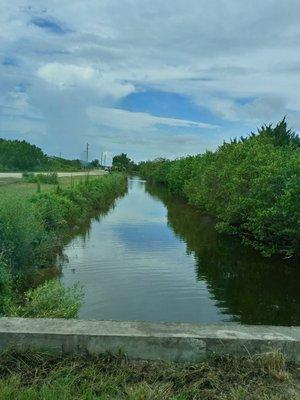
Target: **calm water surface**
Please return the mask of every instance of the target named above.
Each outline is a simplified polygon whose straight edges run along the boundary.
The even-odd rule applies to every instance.
[[[214,222],[207,216],[202,215],[198,210],[169,195],[164,188],[148,186],[145,181],[135,178],[129,180],[128,194],[117,200],[115,207],[105,215],[93,220],[83,233],[75,238],[64,250],[68,260],[62,263],[62,281],[68,286],[79,281],[85,286],[85,303],[80,312],[80,318],[95,319],[162,321],[213,323],[236,322],[256,324],[299,325],[300,320],[299,269],[284,262],[267,261],[254,252],[244,248],[237,240],[217,234],[214,228]]]

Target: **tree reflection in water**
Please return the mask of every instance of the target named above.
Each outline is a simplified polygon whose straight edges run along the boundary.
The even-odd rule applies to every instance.
[[[265,259],[253,250],[243,246],[238,238],[218,234],[214,228],[214,219],[204,214],[195,208],[176,198],[169,193],[166,188],[147,184],[146,191],[151,195],[164,203],[168,211],[168,224],[179,238],[186,243],[187,252],[194,254],[196,261],[196,275],[199,280],[205,279],[210,292],[224,313],[232,315],[235,321],[246,324],[291,325],[300,325],[300,292],[299,288],[300,272],[296,265],[285,260]]]

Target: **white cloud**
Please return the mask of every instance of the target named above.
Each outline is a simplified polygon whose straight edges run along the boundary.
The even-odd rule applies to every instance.
[[[123,83],[109,77],[88,65],[84,66],[68,64],[63,64],[55,62],[46,64],[40,67],[37,72],[38,76],[50,84],[55,85],[61,88],[72,88],[76,87],[80,89],[82,87],[87,87],[93,90],[97,90],[100,97],[104,97],[109,96],[115,99],[120,99],[135,91],[134,85],[127,83]]]
[[[92,121],[102,125],[108,126],[112,128],[129,131],[131,130],[143,132],[146,129],[160,125],[177,127],[181,127],[213,129],[217,127],[217,126],[210,124],[195,121],[185,120],[174,118],[160,117],[141,112],[132,112],[119,109],[103,107],[91,107],[87,109],[87,114]]]

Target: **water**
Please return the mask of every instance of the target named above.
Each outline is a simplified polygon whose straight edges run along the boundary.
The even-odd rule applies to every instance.
[[[80,311],[79,317],[85,319],[99,319],[214,323],[237,322],[252,324],[300,325],[299,271],[296,267],[283,262],[267,261],[253,251],[243,247],[238,240],[215,233],[213,220],[196,209],[173,197],[164,188],[148,186],[142,179],[129,179],[128,195],[116,201],[116,206],[105,215],[93,220],[85,232],[74,239],[66,247],[64,252],[69,262],[63,262],[61,280],[68,286],[79,281],[85,286],[85,303]]]

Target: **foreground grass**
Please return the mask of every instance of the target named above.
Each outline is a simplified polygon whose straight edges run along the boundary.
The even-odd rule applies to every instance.
[[[62,358],[39,353],[16,354],[8,353],[0,356],[0,399],[35,400],[39,399],[52,400],[86,399],[90,400],[99,399],[162,400],[168,399],[173,400],[199,399],[204,400],[287,400],[299,399],[299,381],[297,377],[297,365],[287,364],[280,353],[275,352],[251,358],[213,358],[205,362],[194,364],[187,364],[136,362],[129,362],[123,355],[117,356],[107,355],[100,357],[66,357]]]

